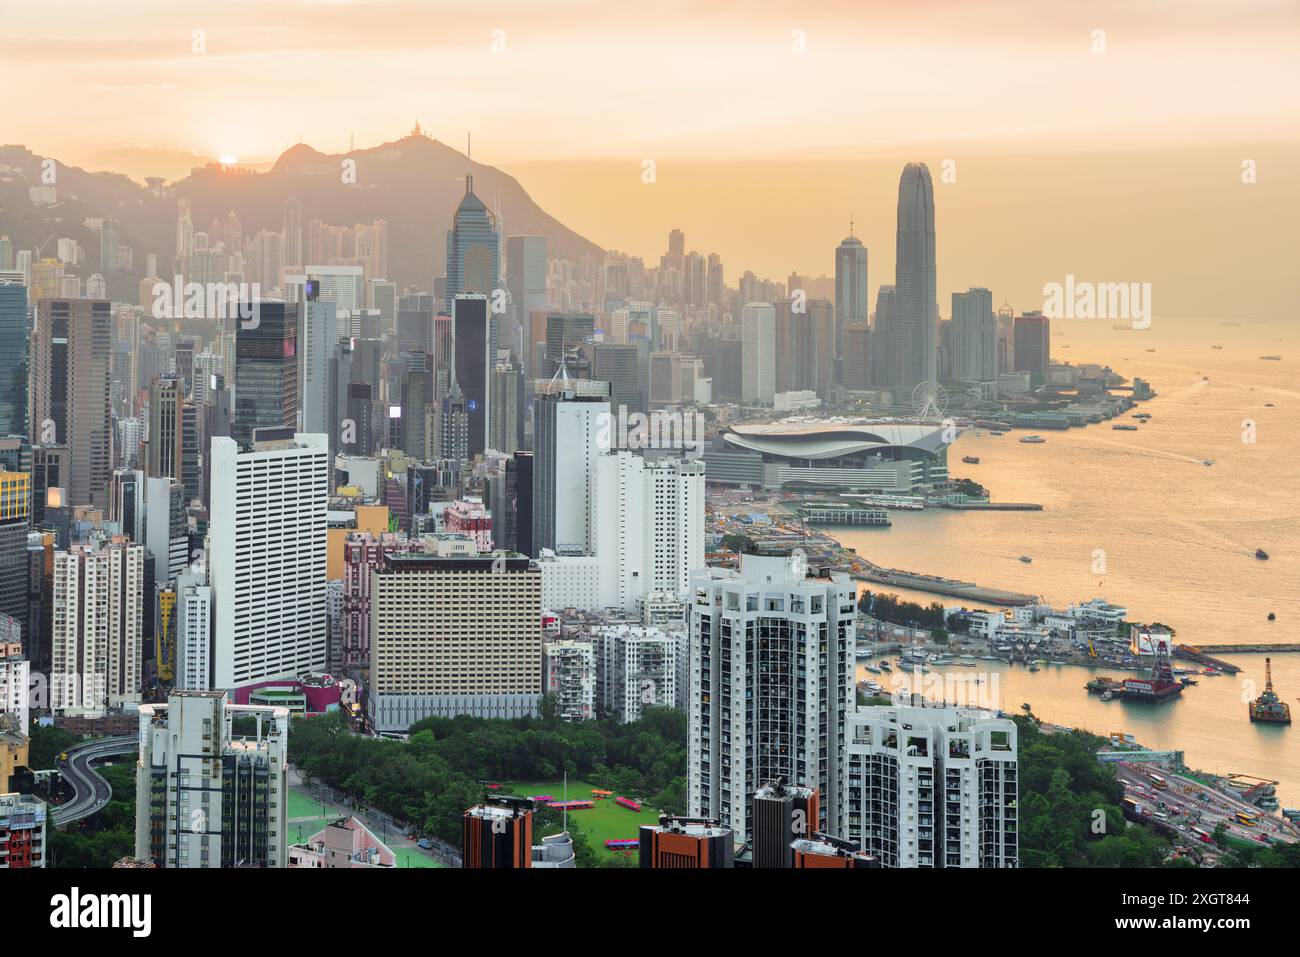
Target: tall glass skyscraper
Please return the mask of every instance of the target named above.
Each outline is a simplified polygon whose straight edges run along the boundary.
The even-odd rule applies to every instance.
[[[472,191],[472,175],[466,175],[466,194],[454,214],[453,229],[448,231],[446,245],[446,286],[444,307],[449,314],[456,296],[464,294],[478,294],[491,297],[494,290],[500,287],[499,271],[500,249],[495,217]]]
[[[936,290],[935,238],[933,185],[928,167],[922,163],[908,163],[900,178],[898,198],[896,246],[896,299],[892,328],[896,343],[897,361],[892,380],[896,404],[908,405],[918,384],[937,382],[938,316]]]
[[[17,435],[31,436],[27,428],[28,382],[28,340],[26,324],[27,290],[20,282],[0,280],[0,436]]]
[[[868,293],[868,252],[861,240],[852,235],[852,224],[850,224],[850,235],[838,245],[835,255],[835,335],[837,346],[837,357],[841,354],[838,350],[844,324],[851,323],[866,323],[869,314]]]

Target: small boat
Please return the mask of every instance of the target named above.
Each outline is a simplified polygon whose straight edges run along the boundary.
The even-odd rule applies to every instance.
[[[1269,556],[1267,552],[1261,548],[1257,548],[1255,552],[1255,557],[1260,560],[1268,560]]]
[[[1033,559],[1027,555],[1021,555],[1018,560],[1024,563],[1032,563]]]
[[[1029,435],[1019,439],[1020,442],[1024,444],[1041,444],[1046,442],[1046,439],[1038,435]]]
[[[1036,672],[1040,670],[1038,664],[1031,664],[1027,667],[1029,672]]]
[[[1138,426],[1127,424],[1116,424],[1112,426],[1112,430],[1125,431],[1138,431]]]
[[[1023,710],[1026,712],[1030,712],[1032,709],[1030,703],[1022,703],[1021,708]]]
[[[1103,692],[1101,696],[1101,701],[1109,701],[1114,699],[1115,695],[1113,691],[1108,690]]]
[[[1259,357],[1261,360],[1274,361],[1281,361],[1282,356],[1278,355],[1267,355]]]
[[[1266,408],[1271,408],[1275,407],[1273,403],[1269,402],[1264,404]]]
[[[876,666],[869,664],[865,664],[864,669],[871,673],[880,674],[881,672],[880,668]]]
[[[892,666],[888,660],[883,660],[879,663],[879,667],[882,672],[887,672],[892,671]]]
[[[1211,459],[1207,459],[1202,462],[1203,466],[1209,467],[1213,465],[1214,461]]]
[[[1269,612],[1267,616],[1267,621],[1272,621],[1276,620],[1276,616],[1274,612]]]
[[[995,436],[1000,436],[1005,435],[1003,431],[994,430],[990,432],[990,435]]]
[[[1217,350],[1222,350],[1224,346],[1220,345],[1214,345],[1210,348]]]
[[[980,459],[975,456],[964,456],[962,460],[964,463],[971,464],[980,464]]]

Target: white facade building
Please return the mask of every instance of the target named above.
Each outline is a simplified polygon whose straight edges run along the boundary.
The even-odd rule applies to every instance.
[[[1017,817],[1018,813],[1017,728],[1013,721],[976,709],[884,706],[860,709],[850,716],[847,781],[847,838],[878,858],[884,867],[1018,867]]]
[[[587,610],[600,610],[600,565],[597,556],[558,556],[550,549],[543,549],[536,561],[541,573],[541,607],[545,610],[557,611],[569,608]]]
[[[71,546],[68,551],[55,552],[52,631],[53,663],[50,700],[52,709],[65,715],[102,716],[108,708],[141,701],[142,633],[144,565],[144,548],[121,536]]]
[[[592,631],[597,653],[597,683],[599,704],[603,711],[616,717],[623,723],[639,720],[645,707],[677,707],[678,660],[682,647],[681,636],[655,628],[624,624],[597,626]]]
[[[589,720],[596,715],[596,665],[595,650],[592,642],[580,640],[560,640],[543,643],[543,693],[554,698],[560,717],[567,721]]]
[[[252,451],[240,452],[233,438],[215,437],[212,441],[211,525],[208,564],[214,622],[213,687],[226,688],[326,669],[328,643],[325,586],[327,574],[327,509],[329,489],[329,455],[326,435],[302,434],[257,443]]]
[[[196,691],[207,690],[212,687],[211,652],[212,597],[204,565],[199,563],[177,577],[176,588],[176,686],[177,690]]]
[[[857,592],[846,575],[811,579],[804,558],[742,555],[739,571],[711,569],[692,578],[690,611],[689,814],[721,821],[735,830],[739,841],[752,833],[752,795],[763,784],[781,778],[792,785],[818,788],[821,797],[817,830],[839,837],[846,832],[848,812],[845,795],[848,748],[848,717],[854,706],[854,628]]]

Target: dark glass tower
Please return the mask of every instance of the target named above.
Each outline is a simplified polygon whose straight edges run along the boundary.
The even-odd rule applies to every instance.
[[[454,216],[452,229],[448,231],[446,243],[446,277],[445,308],[450,311],[457,295],[470,293],[491,296],[500,286],[500,263],[499,240],[495,217],[473,192],[472,175],[466,175],[466,192]]]
[[[454,375],[453,379],[463,395],[468,424],[466,458],[470,460],[484,452],[488,445],[489,401],[490,337],[488,298],[476,295],[464,295],[456,298],[452,304]]]
[[[19,282],[0,281],[0,436],[17,435],[31,436],[27,429],[28,395],[28,340],[26,323],[27,289]]]
[[[236,341],[233,438],[242,448],[252,444],[256,428],[294,428],[296,424],[298,397],[297,333],[298,325],[298,305],[264,300],[252,304],[254,319],[240,320]]]

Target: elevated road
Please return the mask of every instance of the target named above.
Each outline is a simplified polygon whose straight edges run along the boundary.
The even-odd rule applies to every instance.
[[[93,764],[108,758],[137,752],[139,745],[138,735],[125,735],[88,741],[70,748],[57,763],[64,780],[74,789],[72,799],[51,809],[51,819],[56,826],[62,827],[90,816],[105,807],[113,793],[108,782],[93,768]]]

